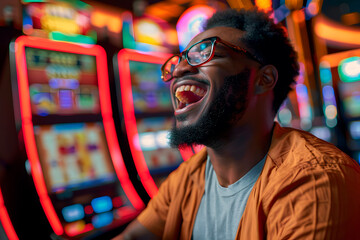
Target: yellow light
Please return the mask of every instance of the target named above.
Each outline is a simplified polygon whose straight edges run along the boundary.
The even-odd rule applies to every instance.
[[[285,0],[285,4],[288,9],[291,10],[298,10],[302,8],[303,2],[302,0]]]
[[[163,33],[161,28],[154,22],[145,19],[143,20],[139,20],[134,26],[134,30],[135,34],[138,33],[136,37],[138,42],[140,42],[157,45],[161,45],[164,39]]]
[[[117,33],[121,33],[120,32],[122,28],[122,20],[120,17],[120,16],[104,12],[100,11],[94,11],[91,16],[91,24],[96,27],[102,28],[103,27],[107,27],[109,31]]]
[[[43,29],[50,31],[58,31],[67,34],[79,34],[80,32],[79,26],[76,23],[74,19],[68,19],[60,17],[48,15],[47,15],[42,18],[41,19],[41,24]]]
[[[330,20],[323,16],[317,16],[314,27],[315,34],[319,37],[327,41],[338,45],[349,46],[360,46],[360,29],[354,27],[344,26],[340,24],[335,23],[335,22]]]
[[[294,11],[292,15],[293,15],[293,18],[295,22],[300,23],[304,22],[305,20],[305,16],[303,12],[301,11]],[[299,37],[301,37],[300,35]]]
[[[252,0],[227,0],[227,1],[231,8],[240,9],[252,9],[254,6],[252,2],[250,1]]]
[[[179,4],[171,3],[167,1],[162,1],[164,2],[159,2],[151,5],[146,8],[145,13],[152,16],[155,16],[162,19],[166,20],[171,18],[178,17],[184,10],[184,8]]]
[[[267,12],[272,10],[272,1],[270,0],[255,0],[255,4],[259,9],[264,11]]]
[[[169,44],[174,46],[178,45],[178,40],[177,31],[174,29],[170,29],[165,32],[166,36],[166,40]]]
[[[330,119],[335,119],[337,115],[337,110],[336,106],[332,105],[328,105],[327,107],[326,105],[325,112],[326,118],[332,120]]]

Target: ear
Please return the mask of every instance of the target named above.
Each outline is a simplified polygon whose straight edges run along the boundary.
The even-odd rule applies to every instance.
[[[272,90],[276,84],[276,83],[278,79],[278,72],[274,65],[265,65],[259,70],[256,82],[255,89],[255,94],[259,94],[259,95]]]

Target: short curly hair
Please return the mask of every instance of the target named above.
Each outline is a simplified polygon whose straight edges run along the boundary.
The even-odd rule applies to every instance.
[[[226,9],[228,10],[218,11],[204,23],[204,31],[219,26],[223,26],[235,28],[245,32],[241,39],[249,51],[253,54],[265,65],[270,64],[276,67],[278,74],[278,80],[274,88],[274,96],[273,109],[275,113],[277,112],[282,103],[286,98],[293,85],[297,76],[299,75],[299,65],[297,61],[297,55],[287,36],[284,26],[275,23],[267,14],[256,9],[250,10],[246,10]]]

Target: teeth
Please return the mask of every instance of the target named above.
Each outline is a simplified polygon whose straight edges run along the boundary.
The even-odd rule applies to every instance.
[[[198,87],[194,85],[183,85],[179,87],[176,90],[176,91],[175,95],[178,96],[178,93],[185,91],[190,91],[199,96],[202,97],[204,96],[206,91],[205,90]]]
[[[205,94],[206,92],[207,91],[194,85],[182,85],[176,89],[175,95],[177,99],[178,99],[180,103],[185,104],[184,106],[186,106],[192,102],[195,102],[202,98]],[[196,97],[190,95],[184,94],[183,93],[185,92],[192,92]]]

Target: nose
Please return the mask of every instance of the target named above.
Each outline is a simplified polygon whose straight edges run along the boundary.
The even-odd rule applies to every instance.
[[[198,70],[197,67],[196,67],[189,65],[186,59],[182,58],[179,64],[177,65],[176,66],[173,72],[173,76],[174,78],[178,78],[183,76],[197,73]]]

